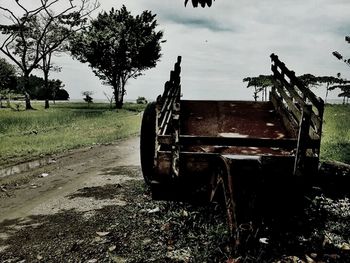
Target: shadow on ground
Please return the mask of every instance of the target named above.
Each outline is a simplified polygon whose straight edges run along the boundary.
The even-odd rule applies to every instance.
[[[94,211],[82,212],[75,210],[67,210],[51,215],[39,215],[26,218],[5,221],[0,226],[0,262],[56,262],[235,262],[227,260],[240,257],[240,262],[296,262],[297,258],[306,262],[307,257],[315,262],[350,262],[350,256],[346,246],[350,238],[350,208],[348,199],[332,200],[322,195],[312,196],[303,216],[291,218],[287,221],[263,220],[242,231],[242,243],[238,251],[230,251],[230,242],[228,236],[224,208],[216,202],[203,207],[181,203],[152,201],[148,190],[141,179],[140,168],[136,166],[127,166],[113,169],[107,169],[103,172],[109,176],[124,174],[130,178],[118,184],[109,184],[98,187],[82,188],[68,198],[73,199],[77,197],[101,199],[110,199],[117,196],[126,201],[126,206],[110,205]]]

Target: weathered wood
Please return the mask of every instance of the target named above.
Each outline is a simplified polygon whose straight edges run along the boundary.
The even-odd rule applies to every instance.
[[[297,78],[294,71],[290,71],[285,65],[284,63],[279,60],[277,55],[273,54],[270,55],[271,59],[276,67],[280,67],[282,75],[284,74],[289,78],[291,86],[292,85],[296,85],[296,86],[312,103],[319,110],[317,111],[322,111],[324,106],[323,100],[315,95],[315,94],[305,87],[303,83]],[[285,79],[283,75],[283,79]]]
[[[306,103],[304,100],[298,93],[295,89],[293,84],[289,83],[282,75],[281,73],[274,69],[273,70],[274,76],[280,81],[284,88],[288,89],[287,90],[291,95],[301,106],[302,107],[306,105]]]
[[[322,124],[324,107],[324,103],[322,99],[317,97],[314,93],[307,89],[303,83],[296,77],[294,72],[289,70],[278,58],[279,57],[273,54],[271,56],[272,64],[271,69],[273,72],[275,78],[281,83],[282,87],[276,85],[277,89],[281,96],[286,102],[295,117],[301,114],[297,112],[300,112],[304,109],[303,115],[307,114],[309,115],[305,117],[310,120],[303,119],[298,125],[299,126],[298,147],[295,165],[295,171],[298,167],[296,166],[302,166],[303,155],[312,150],[313,155],[318,157],[319,153],[321,138]],[[303,144],[305,140],[311,140],[315,142],[313,147],[310,147]],[[277,95],[271,100],[275,100],[274,105],[279,103],[278,102],[279,97]],[[299,104],[294,107],[293,108],[294,100]],[[309,122],[307,129],[305,126],[305,121]],[[312,103],[312,105],[307,105],[306,100]],[[287,90],[290,96],[283,90]]]
[[[259,147],[278,147],[287,149],[291,149],[296,148],[297,144],[297,140],[293,138],[274,139],[268,138],[255,138],[223,137],[200,136],[186,135],[179,135],[179,141],[180,145],[185,146],[206,145],[229,146]],[[171,135],[158,135],[158,141],[160,144],[169,145],[173,144],[173,140]],[[315,144],[312,140],[308,143],[312,146]]]
[[[310,127],[309,133],[310,139],[315,140],[320,140],[320,135],[315,131],[313,127]]]
[[[289,109],[295,117],[297,122],[300,122],[301,117],[301,113],[300,111],[295,105],[292,98],[287,95],[285,91],[284,91],[282,87],[278,86],[277,85],[277,90],[280,94],[281,96],[287,104]]]
[[[270,94],[270,100],[274,106],[274,107],[276,111],[282,119],[283,123],[285,127],[293,136],[293,137],[297,137],[298,131],[298,124],[295,119],[290,113],[281,100],[282,100],[276,92],[274,89]]]
[[[169,122],[170,124],[170,119],[172,115],[172,111],[173,105],[176,101],[178,98],[177,92],[178,93],[179,92],[179,88],[173,90],[175,91],[168,98],[163,105],[162,109],[159,116],[160,130],[160,134],[164,134],[166,132]]]
[[[302,107],[306,105],[306,104],[304,100],[298,93],[295,89],[293,85],[291,84],[281,76],[283,75],[277,71],[275,66],[272,66],[272,69],[275,77],[280,80],[280,81],[284,88],[286,88],[289,93],[291,94],[291,98],[295,99],[300,105]],[[312,110],[311,118],[314,126],[318,134],[318,130],[319,132],[321,128],[321,121],[319,116],[313,111]],[[321,110],[317,109],[319,113],[319,111]]]
[[[297,149],[296,153],[294,169],[294,173],[295,175],[299,173],[302,174],[302,172],[304,165],[306,156],[306,152],[309,147],[310,149],[310,146],[308,146],[311,115],[311,105],[308,105],[304,107],[302,114],[302,119],[301,119],[299,132]]]
[[[316,133],[319,134],[321,132],[322,124],[321,118],[318,116],[313,112],[311,112],[311,118],[312,124],[315,129]]]

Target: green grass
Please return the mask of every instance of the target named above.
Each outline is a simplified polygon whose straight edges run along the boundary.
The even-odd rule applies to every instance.
[[[63,152],[70,149],[101,143],[107,143],[133,135],[138,135],[141,118],[139,112],[143,110],[144,105],[132,104],[126,104],[122,110],[111,110],[108,103],[92,103],[89,108],[86,103],[57,103],[47,110],[43,109],[43,103],[34,103],[33,106],[38,110],[32,111],[24,111],[21,104],[20,111],[16,111],[9,109],[0,109],[0,167],[10,163],[36,158],[40,156],[54,153]],[[333,160],[350,163],[350,105],[327,105],[325,110],[322,142],[321,149],[321,160]]]
[[[321,160],[332,160],[344,162],[350,164],[350,105],[327,105],[325,109],[323,131],[321,146]]]
[[[125,104],[124,108],[120,110],[111,110],[108,104],[100,103],[93,103],[88,108],[86,103],[57,103],[47,110],[43,109],[43,103],[33,103],[35,111],[16,111],[9,109],[0,109],[0,167],[10,163],[31,159],[44,155],[61,152],[71,149],[94,144],[107,143],[133,135],[138,135],[141,118],[139,112],[143,110],[144,105],[130,104]]]

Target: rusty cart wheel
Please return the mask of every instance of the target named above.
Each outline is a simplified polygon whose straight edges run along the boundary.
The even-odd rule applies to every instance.
[[[153,176],[154,170],[154,157],[155,153],[156,121],[156,103],[152,102],[147,105],[144,111],[141,125],[140,144],[140,150],[141,166],[144,179],[147,185],[150,185]]]

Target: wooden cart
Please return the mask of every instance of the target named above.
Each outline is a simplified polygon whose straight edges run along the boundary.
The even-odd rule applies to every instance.
[[[223,190],[230,230],[234,235],[241,210],[249,213],[251,200],[258,201],[253,197],[259,196],[260,201],[272,205],[277,202],[276,195],[291,194],[299,186],[292,183],[291,178],[302,178],[315,173],[318,169],[324,102],[307,88],[303,84],[279,59],[272,53],[271,58],[274,83],[270,93],[270,100],[265,102],[249,101],[235,101],[181,100],[180,68],[181,58],[179,56],[169,80],[165,84],[163,95],[158,96],[157,101],[148,104],[143,115],[140,146],[142,171],[146,183],[150,185],[154,199],[199,202],[207,202],[212,201],[219,189]],[[270,191],[274,191],[273,198]]]

